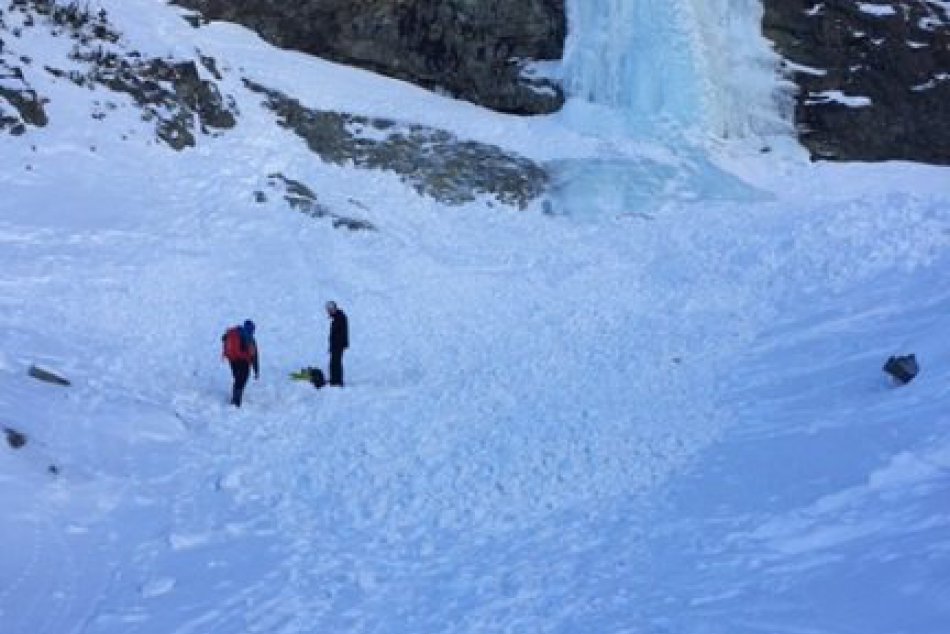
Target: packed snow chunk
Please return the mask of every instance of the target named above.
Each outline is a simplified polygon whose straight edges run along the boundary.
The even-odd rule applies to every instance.
[[[926,82],[918,85],[912,86],[911,90],[915,92],[923,92],[935,88],[939,83],[950,80],[950,73],[938,73],[933,78]]]
[[[190,534],[174,533],[168,536],[169,546],[176,551],[189,549],[201,546],[211,541],[211,536],[205,533],[199,534]]]
[[[892,5],[884,4],[858,3],[858,7],[861,12],[880,17],[890,16],[896,14],[896,10]]]
[[[935,31],[944,26],[944,22],[936,16],[931,15],[924,17],[919,20],[919,26],[922,30],[929,31]]]
[[[143,598],[153,598],[164,595],[173,590],[177,583],[175,579],[170,577],[165,577],[148,581],[141,587],[140,592]]]
[[[826,76],[828,72],[826,69],[815,68],[806,65],[793,62],[789,60],[783,60],[783,66],[792,72],[805,74],[815,76]]]
[[[829,90],[817,93],[813,93],[812,98],[805,101],[807,105],[834,103],[840,104],[850,108],[857,108],[870,107],[873,103],[869,97],[863,96],[855,96],[847,95],[841,91],[835,90]]]
[[[894,456],[886,466],[868,476],[868,487],[872,490],[880,491],[905,487],[917,486],[931,482],[936,482],[945,476],[950,466],[950,444],[946,443],[921,455],[906,451]]]

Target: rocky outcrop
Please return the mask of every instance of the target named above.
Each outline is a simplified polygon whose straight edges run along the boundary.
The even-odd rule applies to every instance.
[[[197,61],[144,57],[136,51],[125,48],[120,35],[110,24],[105,11],[92,12],[84,3],[58,3],[53,0],[11,0],[9,13],[0,12],[0,29],[7,41],[0,39],[0,130],[7,129],[14,135],[27,133],[29,126],[44,127],[48,121],[44,106],[46,100],[32,88],[27,78],[31,73],[43,72],[86,88],[102,87],[131,97],[144,120],[154,122],[156,138],[178,151],[195,145],[197,133],[211,134],[234,127],[236,110],[233,99],[222,96],[213,80],[203,78]],[[16,52],[16,41],[26,29],[46,28],[52,37],[68,38],[72,43],[70,54],[71,70],[52,67],[36,68],[31,59]],[[106,98],[90,116],[101,121],[120,106]],[[218,76],[212,59],[201,57],[201,64],[212,77]]]
[[[44,102],[38,94],[26,81],[20,68],[16,66],[11,66],[0,58],[0,131],[7,130],[14,135],[22,135],[28,130],[27,126],[44,127],[48,124],[48,118],[44,106]]]
[[[301,181],[289,178],[280,173],[270,173],[267,178],[267,187],[271,192],[279,194],[290,208],[313,218],[328,218],[332,220],[332,226],[336,229],[347,229],[351,231],[376,231],[375,226],[368,221],[337,213],[319,201],[317,194],[308,186]],[[257,190],[255,194],[255,200],[259,203],[264,203],[268,201],[268,196],[265,191]],[[356,202],[351,199],[350,204],[358,206]]]
[[[449,132],[415,124],[329,111],[309,109],[293,98],[246,79],[245,86],[264,96],[264,104],[277,115],[278,123],[301,137],[313,152],[329,163],[394,172],[420,194],[427,195],[447,204],[461,204],[475,200],[480,196],[491,197],[504,204],[523,207],[546,191],[548,174],[539,166],[526,158],[514,155],[492,145],[459,139]]]
[[[195,133],[197,129],[206,134],[234,127],[236,107],[232,100],[225,101],[214,83],[200,77],[198,66],[194,61],[179,61],[155,58],[146,60],[126,57],[99,49],[74,53],[74,58],[89,63],[89,71],[85,73],[59,71],[48,67],[49,72],[65,76],[78,85],[100,84],[115,92],[128,94],[143,112],[143,119],[155,122],[156,137],[174,149],[179,150],[196,145]]]
[[[0,36],[0,132],[7,130],[14,135],[23,135],[27,130],[27,126],[44,127],[48,122],[43,100],[24,77],[22,66],[29,61],[11,54],[10,45]],[[0,33],[5,34],[11,32],[15,38],[17,32],[8,28],[4,14],[0,11]]]
[[[950,164],[950,5],[941,0],[765,0],[763,28],[787,61],[787,70],[799,87],[795,118],[801,141],[817,159],[844,160],[904,159]],[[293,3],[276,0],[177,0],[181,4],[201,12],[204,18],[229,20],[249,26],[273,43],[405,79],[505,112],[524,114],[551,112],[563,105],[563,94],[550,80],[525,78],[525,61],[561,58],[566,30],[565,0],[302,0]]]
[[[899,159],[950,164],[950,6],[947,2],[908,0],[869,0],[865,2],[834,0],[765,0],[764,31],[788,61],[787,68],[800,88],[796,111],[796,122],[800,139],[815,158],[837,160],[880,160]]]
[[[564,0],[299,0],[290,3],[280,0],[177,0],[178,4],[200,11],[205,18],[232,21],[251,27],[272,43],[400,78],[504,112],[520,114],[548,113],[559,109],[564,100],[559,87],[548,79],[527,77],[524,67],[531,61],[561,58],[566,29]]]
[[[800,88],[794,117],[801,141],[817,160],[878,160],[901,159],[950,164],[950,5],[944,0],[764,0],[763,29],[786,61],[786,69]],[[206,18],[232,20],[250,26],[275,43],[399,77],[506,112],[528,114],[554,111],[564,102],[560,89],[547,79],[527,77],[525,70],[530,61],[561,57],[566,28],[564,0],[259,0],[179,0],[179,4],[201,11]],[[200,134],[216,134],[236,125],[237,108],[233,99],[219,92],[215,79],[221,79],[213,60],[147,59],[125,47],[103,11],[91,11],[85,3],[44,0],[9,0],[0,13],[0,132],[21,135],[48,124],[47,99],[35,89],[37,72],[46,72],[86,87],[100,86],[129,96],[146,120],[154,122],[157,139],[179,150],[195,145]],[[420,128],[393,137],[384,150],[353,143],[352,135],[314,141],[315,128],[352,130],[360,125],[388,124],[335,113],[314,113],[308,141],[324,158],[354,150],[357,163],[396,171],[421,191],[451,200],[460,200],[458,176],[412,175],[411,161],[396,151],[402,142],[428,153],[426,161],[441,153],[443,169],[456,161],[466,164],[485,151],[453,139],[451,153],[434,132],[421,142]],[[78,69],[39,68],[16,48],[23,30],[48,27],[54,36],[73,39],[71,59],[86,64]],[[491,186],[467,175],[479,192],[496,191],[521,205],[533,196],[541,177],[528,168],[526,181],[511,180]],[[101,120],[123,104],[105,97],[91,116]]]

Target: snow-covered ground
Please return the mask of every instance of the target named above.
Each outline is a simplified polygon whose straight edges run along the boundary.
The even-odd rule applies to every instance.
[[[709,155],[660,143],[607,140],[576,124],[580,106],[554,117],[516,119],[439,97],[402,83],[271,48],[240,28],[218,24],[195,31],[162,3],[145,0],[100,0],[124,35],[146,54],[212,55],[224,65],[222,83],[242,111],[238,127],[180,154],[153,143],[151,129],[121,107],[102,124],[89,118],[91,92],[42,74],[29,77],[49,101],[50,126],[0,140],[0,423],[29,435],[23,449],[0,448],[0,631],[4,634],[190,634],[376,632],[942,634],[950,621],[950,348],[945,332],[950,304],[950,170],[921,165],[812,165],[777,141],[768,155],[726,148]],[[418,196],[392,174],[322,164],[242,87],[243,75],[285,90],[311,106],[426,123],[563,168],[551,200],[521,212],[484,201],[452,208]],[[307,180],[328,206],[369,219],[379,231],[353,233],[251,196],[273,171]],[[220,333],[248,316],[257,321],[263,368],[239,412],[228,406],[230,374],[219,359]],[[346,389],[316,391],[285,376],[301,366],[326,363],[326,299],[335,299],[351,316]],[[879,370],[888,355],[916,352],[923,371],[908,387],[892,388]],[[34,30],[12,43],[37,60],[60,55],[57,43]],[[69,389],[38,382],[25,373],[34,363],[60,371],[74,381]],[[625,182],[615,191],[570,174],[603,169]]]

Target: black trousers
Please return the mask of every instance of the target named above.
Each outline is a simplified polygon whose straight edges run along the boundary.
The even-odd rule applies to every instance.
[[[234,381],[233,386],[231,404],[240,407],[244,390],[250,375],[250,362],[242,360],[230,361],[230,365]]]
[[[342,363],[343,349],[338,350],[331,350],[330,355],[330,361],[328,371],[328,382],[330,385],[343,386],[343,372]]]

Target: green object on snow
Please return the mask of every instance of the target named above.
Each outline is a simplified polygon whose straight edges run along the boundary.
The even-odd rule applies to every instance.
[[[289,377],[293,380],[302,381],[307,381],[314,385],[318,389],[324,386],[326,383],[325,377],[322,370],[318,368],[304,368],[298,371],[289,373]]]

